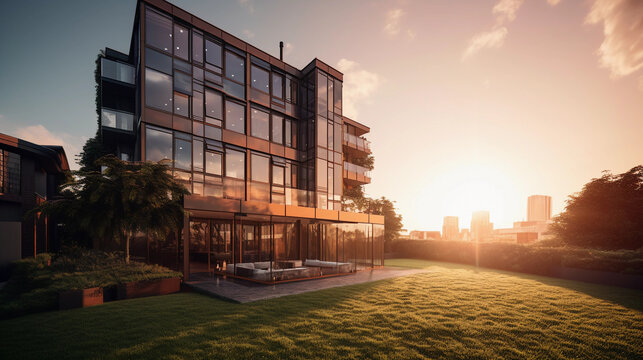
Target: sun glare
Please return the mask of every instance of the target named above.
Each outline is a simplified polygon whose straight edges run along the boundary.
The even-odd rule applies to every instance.
[[[516,215],[512,211],[521,204],[514,204],[517,191],[515,185],[502,169],[484,164],[468,164],[470,165],[450,169],[437,176],[429,187],[442,190],[437,194],[431,194],[432,199],[427,202],[440,207],[440,214],[458,216],[460,220],[460,228],[468,228],[472,212],[482,210],[490,211],[491,221],[503,226],[510,226]],[[425,194],[429,194],[430,190],[428,188]]]

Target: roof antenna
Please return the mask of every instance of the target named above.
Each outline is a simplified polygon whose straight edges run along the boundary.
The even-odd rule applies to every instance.
[[[284,45],[283,41],[280,41],[279,45],[280,49],[280,60],[283,61],[283,49]]]

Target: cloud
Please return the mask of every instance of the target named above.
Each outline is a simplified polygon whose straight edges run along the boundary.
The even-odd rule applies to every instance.
[[[239,4],[244,8],[247,9],[250,13],[254,13],[254,9],[255,10],[253,2],[250,0],[238,0]]]
[[[249,39],[251,39],[255,37],[255,33],[250,30],[246,29],[245,28],[242,32],[245,37]]]
[[[502,46],[508,33],[507,27],[502,27],[494,28],[493,30],[476,34],[470,41],[469,45],[462,56],[462,61],[473,55],[483,48],[498,48]]]
[[[380,87],[382,80],[378,74],[362,69],[359,63],[347,59],[341,58],[337,64],[336,68],[344,74],[343,91],[343,114],[352,118],[356,118],[358,114],[357,108],[359,103],[366,102],[370,102],[370,98]]]
[[[523,2],[523,0],[500,0],[494,6],[492,12],[496,18],[497,24],[501,25],[512,21],[516,19],[516,14]]]
[[[610,70],[612,77],[616,78],[632,74],[643,67],[643,1],[639,0],[595,0],[585,21],[590,24],[603,24],[604,39],[598,51],[600,66]]]
[[[383,30],[387,34],[391,36],[397,35],[400,31],[400,23],[401,19],[405,13],[402,9],[394,9],[387,12],[385,25]]]
[[[518,11],[525,0],[498,0],[492,9],[492,13],[495,18],[495,22],[491,30],[481,32],[475,35],[471,38],[467,47],[463,53],[461,60],[464,61],[484,48],[498,48],[502,46],[508,34],[508,30],[507,25],[515,20]],[[553,6],[557,5],[562,0],[547,0],[548,3]]]
[[[18,127],[14,129],[12,136],[24,140],[40,145],[60,145],[64,148],[69,164],[72,169],[77,169],[76,157],[80,152],[84,143],[87,139],[83,137],[74,136],[67,133],[61,132],[52,133],[42,125],[29,125],[31,126]]]

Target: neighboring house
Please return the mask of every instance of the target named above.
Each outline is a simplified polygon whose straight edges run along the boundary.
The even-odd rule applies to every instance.
[[[25,213],[37,205],[52,198],[57,194],[58,186],[65,181],[65,172],[70,169],[64,150],[61,146],[38,145],[0,133],[0,268],[18,259],[57,249],[59,245],[56,230],[56,224],[45,216],[37,216],[25,218]]]
[[[181,270],[187,279],[193,274],[225,273],[261,281],[275,281],[345,272],[383,265],[384,216],[342,212],[342,194],[346,187],[371,183],[369,170],[350,161],[370,154],[369,142],[362,137],[370,128],[342,115],[342,73],[317,59],[300,70],[165,1],[142,0],[137,3],[129,54],[106,49],[100,63],[101,137],[103,144],[123,160],[144,161],[172,160],[171,170],[177,180],[184,184],[191,194],[185,197],[185,231],[180,235],[169,234],[166,239],[141,239],[133,244],[133,255]]]

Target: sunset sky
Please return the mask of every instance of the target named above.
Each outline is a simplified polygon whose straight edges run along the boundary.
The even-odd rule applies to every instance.
[[[300,69],[316,57],[344,72],[345,115],[371,127],[370,139],[376,162],[367,194],[395,199],[407,230],[441,230],[443,215],[460,216],[460,227],[468,227],[472,210],[489,210],[496,229],[525,218],[527,196],[534,194],[552,195],[554,214],[562,211],[566,197],[606,169],[621,173],[643,162],[643,1],[623,0],[355,1],[176,1],[172,3],[278,57],[278,41],[286,42],[285,61]],[[71,162],[87,138],[94,135],[96,123],[93,71],[96,54],[105,46],[128,52],[136,1],[20,1],[5,2],[0,17],[0,43],[2,47],[0,78],[0,131],[41,144],[63,144]]]

